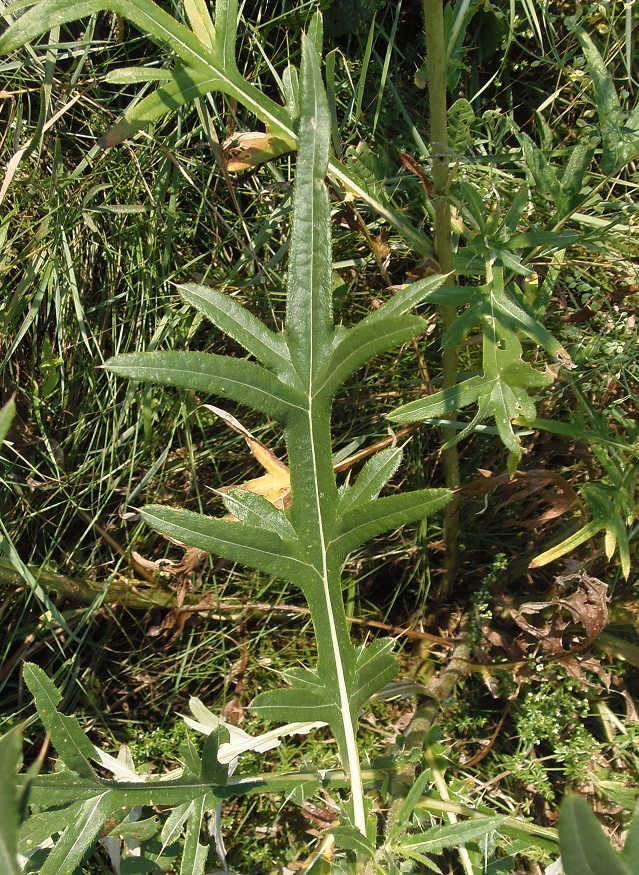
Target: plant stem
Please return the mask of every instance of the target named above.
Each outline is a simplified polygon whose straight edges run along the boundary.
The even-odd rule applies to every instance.
[[[435,253],[443,274],[454,272],[454,260],[451,225],[451,211],[447,196],[450,179],[450,159],[447,122],[447,69],[442,0],[423,0],[424,26],[427,58],[432,171],[433,183],[433,201],[435,213]],[[445,512],[445,546],[444,577],[440,594],[445,597],[451,593],[457,572],[457,544],[459,528],[458,497],[454,494]],[[460,484],[458,448],[454,445],[442,450],[446,487],[456,491]],[[443,349],[443,389],[454,386],[457,381],[457,349]],[[454,306],[442,305],[440,311],[443,334],[451,327],[457,318],[457,311]],[[442,437],[444,444],[453,439],[456,433],[454,428],[442,428]]]
[[[356,740],[357,727],[352,714],[345,671],[351,657],[352,648],[341,588],[341,567],[329,560],[326,532],[333,528],[337,495],[331,453],[330,426],[330,409],[314,410],[312,392],[309,388],[309,408],[307,416],[307,433],[304,437],[304,416],[300,417],[299,429],[292,429],[296,439],[288,444],[293,502],[291,509],[292,518],[299,531],[307,530],[309,550],[322,583],[321,591],[313,589],[305,592],[315,629],[321,673],[332,676],[338,693],[341,716],[341,736],[340,753],[351,782],[351,794],[355,825],[365,836],[366,825],[361,767]],[[315,620],[318,616],[327,618],[330,629],[330,636],[320,633]],[[294,497],[301,494],[310,496],[309,500],[300,505]],[[310,527],[314,527],[316,544],[312,545]],[[308,447],[311,455],[308,460]]]

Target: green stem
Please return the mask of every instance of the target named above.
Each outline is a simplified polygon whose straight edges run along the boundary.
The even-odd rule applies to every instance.
[[[366,825],[361,765],[356,740],[357,726],[352,713],[346,672],[352,661],[353,646],[351,642],[341,588],[341,567],[330,561],[327,532],[334,530],[337,493],[331,452],[330,409],[316,409],[320,404],[309,390],[309,408],[306,415],[289,424],[287,432],[292,495],[291,518],[299,534],[306,532],[312,560],[321,581],[321,588],[310,588],[305,592],[316,634],[320,674],[331,677],[338,692],[342,735],[341,754],[344,765],[350,777],[355,826],[365,835]],[[316,622],[318,616],[328,620],[330,636],[323,635]],[[308,496],[306,501],[296,501],[296,496]]]
[[[433,202],[435,213],[435,251],[442,273],[454,273],[454,255],[452,242],[451,211],[448,199],[448,191],[451,175],[447,120],[447,71],[442,0],[423,0],[424,26],[428,68],[428,81],[433,193]],[[455,493],[445,512],[445,549],[444,576],[441,595],[446,596],[451,593],[456,576],[458,560],[457,549],[459,526],[458,500]],[[459,463],[457,448],[455,444],[442,451],[446,486],[456,491],[460,484]],[[457,349],[452,348],[443,350],[443,389],[456,385],[458,364]],[[454,306],[442,305],[440,311],[443,334],[451,327],[457,318],[457,311]],[[442,428],[442,438],[445,445],[455,437],[455,428]]]

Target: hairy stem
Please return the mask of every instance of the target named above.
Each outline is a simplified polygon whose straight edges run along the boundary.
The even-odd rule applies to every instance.
[[[454,259],[451,226],[451,210],[447,195],[451,175],[447,120],[447,71],[442,0],[423,0],[424,23],[428,70],[428,83],[433,189],[433,201],[435,213],[435,252],[442,272],[448,274],[454,272]],[[459,527],[458,497],[454,494],[445,512],[445,551],[444,576],[441,592],[442,596],[449,595],[453,587],[457,570],[457,546]],[[454,445],[442,451],[446,486],[455,491],[460,485],[458,448]],[[456,385],[458,364],[457,349],[452,348],[443,350],[443,389]],[[455,306],[442,305],[440,309],[442,328],[444,334],[458,318]],[[455,437],[456,431],[451,427],[442,429],[442,439],[445,444]]]

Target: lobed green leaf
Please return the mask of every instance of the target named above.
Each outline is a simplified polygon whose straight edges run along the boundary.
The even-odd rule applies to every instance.
[[[51,790],[50,806],[49,810],[34,810],[21,826],[18,835],[18,849],[21,854],[27,854],[32,851],[48,838],[58,833],[62,833],[68,825],[79,821],[86,799],[81,799],[57,806],[55,790]],[[94,793],[98,796],[98,790],[94,787]],[[99,792],[103,792],[105,788],[100,788]]]
[[[441,854],[445,849],[457,847],[482,838],[500,828],[505,823],[505,818],[501,816],[489,816],[431,828],[425,833],[406,836],[394,849],[401,854],[407,851],[416,851],[422,854]]]
[[[392,422],[404,423],[416,422],[442,416],[459,410],[476,401],[479,397],[485,384],[485,379],[483,375],[478,375],[462,381],[454,386],[436,393],[401,406],[387,415]]]
[[[374,311],[365,318],[362,324],[375,324],[388,318],[402,316],[409,313],[420,304],[428,300],[435,300],[435,294],[442,294],[445,290],[439,289],[450,276],[445,274],[436,274],[412,283],[395,292],[391,298],[382,305],[379,309]],[[438,298],[437,302],[443,303]]]
[[[420,317],[407,315],[399,317],[392,317],[371,324],[364,320],[340,336],[314,382],[314,392],[319,392],[331,398],[340,386],[354,373],[376,355],[388,350],[402,345],[425,331],[428,324]]]
[[[285,539],[296,539],[296,534],[286,514],[262,496],[241,488],[226,489],[221,495],[226,509],[243,523],[268,530]]]
[[[382,489],[395,473],[400,465],[403,454],[400,448],[396,447],[378,452],[370,459],[365,464],[353,485],[347,487],[340,497],[337,510],[338,514],[343,514],[353,509],[357,506],[377,498]]]
[[[223,90],[223,80],[219,77],[204,74],[179,65],[173,71],[169,71],[169,80],[144,98],[127,109],[119,120],[107,132],[100,141],[101,147],[105,149],[114,147],[146,127],[164,117],[169,112],[196,100],[215,90]]]
[[[56,843],[41,868],[39,875],[75,875],[85,856],[100,836],[100,832],[106,820],[112,816],[121,806],[120,794],[116,791],[103,790],[99,795],[83,804],[78,820],[70,823]]]
[[[332,313],[331,248],[328,193],[324,181],[328,169],[330,117],[317,57],[304,37],[305,47],[301,73],[299,98],[300,104],[299,147],[295,186],[293,218],[290,245],[286,319],[286,330],[292,361],[309,394],[314,377],[322,369],[330,355],[334,329]]]

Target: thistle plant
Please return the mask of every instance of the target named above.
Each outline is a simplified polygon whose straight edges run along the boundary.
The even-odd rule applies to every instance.
[[[451,495],[446,489],[426,489],[378,499],[379,493],[401,462],[400,448],[380,452],[367,463],[354,483],[338,490],[333,471],[330,425],[332,399],[342,384],[372,357],[407,342],[425,331],[425,321],[408,312],[442,282],[440,275],[409,286],[353,328],[333,325],[329,201],[324,179],[328,170],[330,122],[317,56],[312,44],[320,26],[317,18],[312,34],[304,42],[299,95],[300,105],[299,144],[290,248],[285,328],[276,334],[228,296],[206,287],[189,285],[180,290],[183,298],[244,347],[255,361],[195,352],[157,352],[125,355],[105,363],[114,374],[214,394],[247,405],[279,422],[285,433],[291,480],[291,504],[288,512],[273,507],[266,499],[241,489],[224,493],[223,501],[239,522],[212,518],[183,510],[150,505],[141,514],[156,530],[173,539],[292,582],[302,590],[310,608],[318,647],[318,666],[289,672],[289,688],[260,694],[252,708],[263,716],[275,720],[323,721],[329,724],[337,740],[343,765],[350,775],[355,827],[365,833],[365,815],[356,734],[357,713],[364,703],[394,677],[396,666],[388,640],[357,648],[350,641],[341,591],[341,568],[348,554],[374,535],[426,517],[444,506]]]

